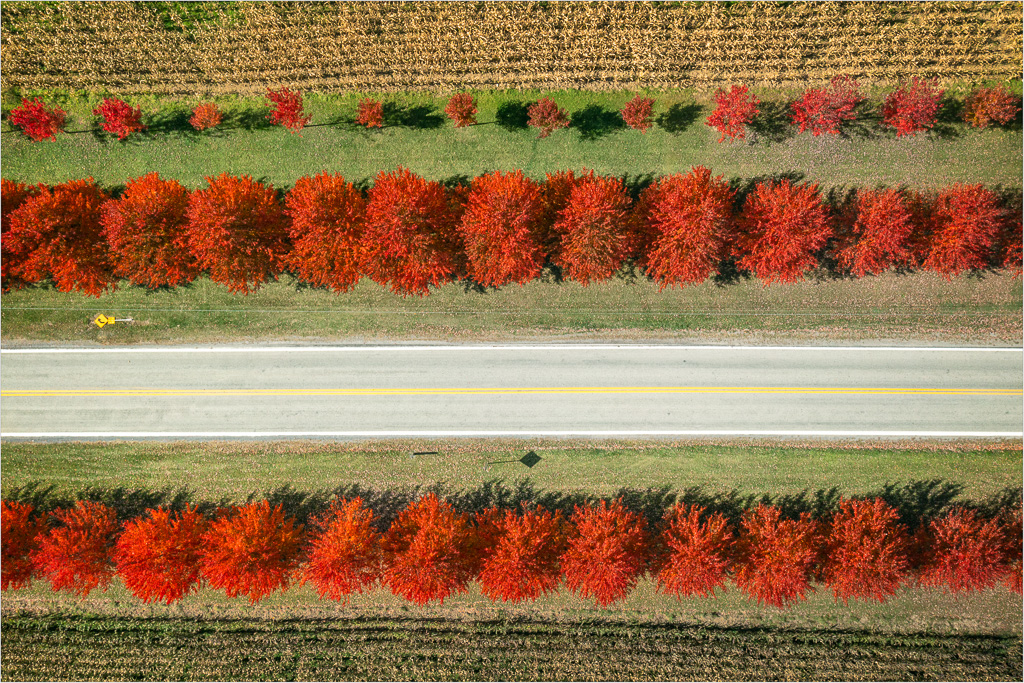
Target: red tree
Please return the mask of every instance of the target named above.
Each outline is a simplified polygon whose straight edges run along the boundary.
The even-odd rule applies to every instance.
[[[1019,104],[1020,98],[1008,92],[1002,84],[992,88],[980,88],[974,91],[965,103],[963,115],[965,121],[978,128],[986,128],[993,122],[1005,125],[1012,121],[1021,108]]]
[[[8,121],[11,125],[21,128],[25,135],[34,141],[50,140],[56,142],[56,134],[63,131],[67,112],[57,106],[48,108],[41,99],[35,98],[31,101],[23,98],[20,106],[11,110]]]
[[[717,107],[707,119],[706,123],[720,132],[721,136],[718,142],[723,142],[727,135],[732,140],[745,138],[746,128],[759,112],[758,106],[761,102],[757,97],[749,93],[747,86],[738,86],[734,85],[729,92],[720,89],[715,93],[714,98]]]
[[[35,195],[24,200],[8,217],[10,228],[5,234],[7,252],[11,255],[8,274],[33,283],[51,276],[59,291],[79,291],[98,297],[111,281],[106,245],[103,239],[101,220],[103,204],[110,198],[89,179],[68,182],[49,188],[40,184]]]
[[[512,173],[493,172],[473,179],[465,210],[459,227],[465,243],[468,275],[477,282],[486,286],[499,286],[515,282],[522,284],[538,275],[544,263],[542,240],[542,221],[544,208],[540,187],[520,171]]]
[[[282,125],[294,133],[301,131],[312,119],[312,115],[305,115],[303,108],[303,98],[301,93],[285,88],[274,90],[268,88],[266,96],[273,108],[267,118],[275,125]]]
[[[520,515],[508,509],[497,520],[497,541],[485,558],[479,578],[482,592],[493,601],[501,600],[516,603],[525,600],[533,600],[556,589],[561,576],[559,559],[567,549],[567,538],[565,524],[560,512],[554,515],[539,506],[533,511],[525,507]]]
[[[833,519],[827,541],[823,574],[825,583],[831,587],[837,600],[842,598],[845,604],[851,598],[872,599],[881,602],[894,595],[901,582],[909,571],[908,554],[910,541],[905,528],[899,522],[899,513],[880,499],[854,501],[840,500],[840,510]]]
[[[551,261],[563,270],[567,276],[586,285],[593,281],[608,279],[618,270],[632,249],[633,237],[630,224],[630,202],[621,179],[588,175],[575,180],[567,204],[553,227],[560,241]]]
[[[1005,572],[1003,564],[1003,548],[1004,538],[997,519],[986,521],[979,519],[974,511],[956,508],[941,518],[930,523],[927,530],[927,540],[919,578],[922,586],[942,586],[949,592],[969,592],[992,587]]]
[[[0,566],[2,566],[2,590],[16,589],[28,586],[36,572],[30,555],[38,548],[39,537],[46,532],[46,521],[44,517],[33,515],[34,507],[25,503],[2,501],[0,505],[0,544],[2,548],[0,555]]]
[[[301,561],[300,553],[304,539],[302,526],[286,515],[280,504],[272,508],[268,501],[232,507],[219,516],[202,536],[201,574],[212,587],[225,590],[229,597],[248,596],[252,605],[276,590],[284,590],[290,585]]]
[[[652,127],[652,116],[654,100],[637,95],[625,105],[621,112],[622,119],[628,126],[644,133]]]
[[[948,278],[965,270],[985,267],[989,262],[993,246],[1000,229],[1003,216],[996,195],[981,185],[964,185],[959,183],[940,191],[931,207],[928,229],[930,246],[924,266],[940,273]]]
[[[114,544],[117,525],[114,511],[99,502],[78,501],[74,509],[57,509],[50,514],[62,524],[39,537],[38,548],[30,554],[36,571],[49,581],[54,591],[69,590],[83,597],[100,585],[105,591],[114,573],[109,554]]]
[[[455,127],[465,127],[476,123],[476,115],[478,111],[474,97],[467,93],[461,93],[455,95],[450,98],[445,108],[445,113],[449,118],[453,120]]]
[[[216,178],[206,177],[208,187],[191,193],[188,202],[187,215],[188,219],[187,236],[188,244],[200,267],[209,270],[211,279],[228,287],[230,291],[247,293],[257,287],[280,269],[289,250],[286,218],[272,187],[262,185],[248,176],[236,177],[223,174]]]
[[[914,226],[910,210],[902,193],[895,189],[878,190],[858,190],[854,216],[846,216],[838,242],[836,255],[840,266],[859,277],[869,273],[877,274],[893,266],[909,263],[912,256],[909,246],[909,242]]]
[[[816,545],[817,526],[808,513],[803,513],[798,520],[782,519],[779,508],[759,504],[755,509],[745,511],[741,525],[742,529],[736,546],[735,582],[739,588],[758,601],[782,608],[804,597],[808,588],[812,568],[818,556]]]
[[[553,99],[545,97],[528,106],[528,125],[540,129],[539,139],[549,136],[554,130],[570,126],[567,113],[557,105]]]
[[[855,107],[866,98],[860,92],[858,83],[847,75],[835,76],[827,88],[807,90],[791,107],[793,114],[793,123],[800,126],[799,134],[809,128],[815,136],[826,134],[838,135],[842,122],[855,119]]]
[[[196,130],[200,131],[215,127],[221,124],[223,120],[223,115],[216,103],[201,103],[194,108],[193,113],[189,120],[190,125]]]
[[[160,507],[148,511],[148,516],[132,520],[126,523],[114,549],[113,555],[118,575],[133,595],[147,603],[161,601],[170,604],[199,589],[200,580],[200,565],[203,548],[203,535],[207,529],[207,521],[188,505],[183,512],[173,513]]]
[[[542,186],[542,198],[544,209],[541,225],[542,242],[545,258],[549,258],[557,250],[559,238],[553,227],[567,205],[573,189],[581,177],[591,177],[595,174],[590,170],[578,178],[572,170],[546,174],[546,179]]]
[[[120,140],[124,140],[133,133],[145,130],[146,126],[141,123],[141,109],[137,107],[132,107],[124,101],[114,98],[105,98],[101,104],[93,110],[93,114],[103,118],[102,128],[106,131],[117,135]]]
[[[431,285],[437,286],[450,280],[457,271],[459,247],[454,217],[444,188],[438,182],[429,182],[402,167],[394,172],[378,174],[375,185],[369,190],[364,237],[365,272],[378,283],[389,286],[395,293],[427,295]]]
[[[646,245],[642,259],[646,272],[659,283],[661,290],[668,286],[703,282],[716,271],[718,263],[727,255],[728,239],[732,232],[732,203],[734,194],[720,176],[713,178],[709,169],[698,165],[685,176],[678,174],[663,178],[645,190],[638,205],[638,214],[644,228]]]
[[[568,550],[561,557],[561,565],[567,587],[584,598],[593,597],[602,608],[622,598],[635,586],[645,567],[648,539],[645,519],[626,509],[619,498],[609,506],[606,500],[595,506],[576,507],[571,519],[573,529],[570,533]]]
[[[1003,268],[1012,272],[1017,276],[1021,275],[1024,262],[1022,251],[1024,251],[1024,222],[1019,207],[1007,211],[1006,221],[1003,226],[1003,232],[1000,247],[1001,262]]]
[[[678,503],[666,515],[667,524],[661,536],[669,552],[657,576],[659,590],[680,598],[698,595],[712,596],[716,588],[724,588],[725,575],[731,564],[729,553],[734,535],[722,513],[705,514],[705,508]]]
[[[747,198],[739,222],[740,231],[736,246],[741,257],[737,263],[742,268],[752,272],[767,285],[773,282],[796,282],[807,269],[817,264],[816,252],[822,248],[833,232],[826,207],[822,204],[815,185],[792,185],[787,179],[777,183],[760,182]]]
[[[3,292],[29,284],[26,280],[11,274],[16,269],[15,264],[23,260],[24,254],[16,253],[7,239],[7,234],[10,229],[9,215],[27,199],[38,193],[39,188],[5,179],[0,179],[0,187],[2,187],[2,198],[0,198],[0,255],[0,278]]]
[[[383,107],[381,102],[367,98],[360,101],[357,106],[357,116],[354,123],[370,128],[373,127],[383,128]]]
[[[422,606],[434,599],[442,602],[452,594],[465,592],[467,583],[473,576],[473,563],[467,551],[473,540],[473,532],[467,514],[457,515],[449,503],[440,500],[432,493],[418,501],[412,503],[403,510],[385,535],[382,542],[385,558],[384,580],[394,593]]]
[[[333,502],[327,512],[313,521],[319,531],[313,538],[309,551],[309,560],[305,568],[303,582],[311,581],[321,597],[337,601],[342,600],[347,604],[348,598],[352,593],[360,593],[373,587],[381,577],[382,571],[381,535],[374,529],[374,516],[372,510],[363,506],[363,500],[358,497],[352,500],[342,499]]]
[[[940,106],[940,101],[944,91],[937,89],[934,81],[923,80],[915,76],[910,82],[886,96],[883,107],[883,124],[895,128],[898,136],[910,135],[932,128],[935,123],[936,115]]]
[[[360,273],[366,203],[361,193],[340,175],[323,172],[311,178],[303,175],[284,199],[290,219],[289,233],[294,247],[288,261],[296,270],[299,277],[317,286],[327,286],[338,292],[348,291],[359,281]]]
[[[1022,510],[1019,506],[1014,510],[1005,512],[1000,518],[1000,523],[1003,534],[1003,563],[1007,569],[1005,580],[1006,586],[1018,594],[1022,594],[1022,546],[1024,542],[1022,527]]]
[[[115,275],[128,278],[133,284],[154,288],[165,285],[174,286],[193,280],[199,272],[196,260],[190,251],[186,233],[188,193],[176,180],[162,180],[156,172],[129,181],[120,199],[105,204],[102,219],[105,237],[110,246],[110,255]]]

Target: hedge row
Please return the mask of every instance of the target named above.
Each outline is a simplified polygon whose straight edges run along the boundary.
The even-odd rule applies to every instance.
[[[189,506],[177,513],[158,508],[118,526],[114,510],[101,503],[79,501],[74,508],[53,510],[48,517],[35,514],[29,503],[2,502],[2,590],[28,586],[33,578],[46,579],[53,589],[85,595],[98,586],[106,589],[115,574],[139,600],[172,603],[206,585],[255,602],[294,583],[311,582],[323,599],[340,600],[380,585],[420,605],[465,591],[474,579],[490,599],[516,603],[565,588],[604,607],[626,597],[642,575],[650,574],[662,592],[680,597],[715,594],[729,578],[752,599],[781,608],[805,598],[815,581],[826,585],[838,599],[888,600],[904,584],[913,583],[958,592],[981,590],[1001,582],[1021,593],[1021,511],[1019,506],[987,521],[971,510],[956,507],[911,534],[895,510],[880,499],[841,500],[836,514],[821,522],[806,514],[786,519],[777,507],[762,504],[747,510],[736,528],[721,513],[679,503],[668,511],[658,528],[650,529],[645,518],[616,501],[576,507],[569,519],[538,506],[457,514],[450,504],[431,493],[405,507],[383,534],[376,528],[374,513],[359,498],[335,500],[327,511],[313,519],[310,530],[267,501],[219,510],[208,519]]]

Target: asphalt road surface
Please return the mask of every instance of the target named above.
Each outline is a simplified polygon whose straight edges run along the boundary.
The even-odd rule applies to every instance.
[[[1020,349],[773,347],[700,347],[647,345],[407,346],[373,347],[143,347],[115,349],[5,349],[0,356],[0,437],[33,440],[149,438],[153,439],[457,436],[675,436],[698,435],[860,436],[974,436],[1019,437],[1024,429],[1023,354]]]

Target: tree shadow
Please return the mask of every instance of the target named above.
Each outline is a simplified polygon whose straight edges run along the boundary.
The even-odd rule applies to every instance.
[[[635,205],[642,193],[660,177],[650,172],[645,173],[640,173],[632,175],[626,174],[621,177],[623,183],[631,200]]]
[[[245,107],[247,108],[231,109],[224,112],[223,121],[219,127],[227,129],[237,129],[249,132],[259,130],[270,129],[273,125],[267,117],[269,110],[265,108],[261,108]]]
[[[791,125],[789,104],[784,102],[763,102],[759,105],[760,110],[748,126],[754,135],[749,140],[751,145],[763,140],[773,143],[783,142],[795,136],[797,128]]]
[[[190,123],[193,110],[183,105],[172,105],[150,114],[147,118],[147,129],[141,133],[148,138],[159,136],[173,135],[195,139],[200,134]]]
[[[952,139],[960,136],[966,124],[962,119],[964,109],[963,102],[959,99],[944,95],[941,99],[935,120],[935,124],[930,130],[931,134],[943,139]]]
[[[840,136],[846,139],[856,138],[869,139],[874,139],[886,136],[885,130],[882,124],[882,116],[878,106],[865,100],[858,103],[854,109],[855,119],[843,122],[840,128]]]
[[[741,177],[734,177],[729,180],[729,187],[734,193],[734,209],[736,216],[740,214],[747,197],[759,184],[768,182],[775,183],[787,180],[794,185],[803,181],[806,176],[802,171],[794,170],[772,174],[767,174],[745,178]]]
[[[431,106],[427,105],[417,105],[410,107],[404,107],[392,102],[383,103],[382,108],[384,127],[393,127],[398,126],[419,129],[436,129],[444,124],[444,117]]]
[[[593,141],[624,128],[625,124],[618,111],[613,111],[599,105],[589,105],[572,113],[570,119],[570,126],[579,131],[581,139],[587,141]]]
[[[692,103],[684,105],[678,103],[673,105],[665,112],[655,118],[655,123],[669,133],[675,135],[685,132],[688,128],[698,121],[702,113],[702,107],[696,103]]]
[[[514,101],[501,104],[496,111],[496,123],[501,127],[511,132],[527,130],[530,116],[528,111],[530,103]]]

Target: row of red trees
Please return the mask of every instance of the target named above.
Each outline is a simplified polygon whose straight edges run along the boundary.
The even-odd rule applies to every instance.
[[[1021,593],[1021,508],[986,521],[967,509],[955,508],[911,534],[895,510],[881,500],[842,500],[830,521],[816,521],[806,514],[787,520],[778,508],[763,505],[747,510],[736,529],[719,513],[680,503],[668,511],[659,530],[650,530],[644,518],[617,501],[577,508],[568,520],[541,507],[514,510],[490,508],[471,517],[431,494],[407,506],[384,534],[378,531],[374,514],[359,498],[337,500],[306,529],[268,501],[220,510],[209,520],[191,507],[174,513],[158,508],[118,526],[114,511],[100,503],[85,502],[41,516],[29,504],[2,502],[2,590],[27,586],[34,577],[48,580],[53,589],[85,594],[98,587],[106,588],[116,574],[140,600],[173,603],[205,584],[255,602],[294,583],[310,582],[324,599],[342,600],[380,584],[417,605],[463,592],[473,579],[490,599],[512,602],[535,599],[565,584],[568,589],[603,606],[624,598],[646,572],[663,592],[681,597],[712,594],[730,579],[754,600],[781,608],[804,598],[814,582],[824,583],[838,599],[887,600],[906,582],[957,592],[981,590],[1001,582]]]
[[[202,270],[234,292],[247,292],[287,269],[313,285],[346,292],[364,275],[400,294],[428,294],[429,288],[465,276],[487,287],[524,283],[536,277],[548,262],[560,268],[564,277],[586,284],[611,278],[630,258],[663,287],[701,283],[730,261],[767,283],[796,281],[821,264],[859,276],[895,268],[922,267],[949,276],[996,265],[1021,271],[1021,214],[983,186],[956,184],[933,194],[896,189],[860,190],[836,207],[829,207],[814,185],[777,181],[758,182],[737,210],[737,192],[703,166],[689,172],[660,178],[633,202],[622,179],[568,171],[549,174],[542,184],[518,172],[493,172],[451,189],[403,169],[381,174],[365,194],[336,173],[301,178],[280,202],[276,190],[247,176],[207,178],[207,187],[190,192],[176,181],[153,174],[131,180],[116,200],[87,178],[49,187],[2,180],[3,272],[5,290],[50,278],[61,291],[78,291],[97,296],[121,278],[143,287],[176,286],[193,280]]]

